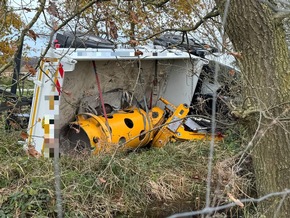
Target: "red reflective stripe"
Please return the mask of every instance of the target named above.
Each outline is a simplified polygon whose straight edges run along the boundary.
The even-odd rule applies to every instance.
[[[56,88],[60,96],[61,88],[59,81],[57,79],[55,86],[56,84]]]
[[[64,72],[62,64],[60,62],[59,67],[59,72],[62,79],[64,76]]]

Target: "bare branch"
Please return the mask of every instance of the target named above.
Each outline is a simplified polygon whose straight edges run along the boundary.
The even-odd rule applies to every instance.
[[[282,0],[277,1],[281,4],[282,4],[286,6],[290,7],[290,2],[288,1]]]
[[[44,9],[45,4],[46,0],[39,0],[40,4],[39,8],[38,8],[36,13],[30,22],[25,27],[22,31],[18,40],[17,47],[19,48],[22,43],[23,42],[26,35],[33,25],[35,24],[38,19],[40,15]],[[0,68],[0,74],[9,67],[12,66],[13,62],[15,58],[18,53],[19,52],[16,52],[13,59],[12,59],[6,64]]]
[[[102,0],[94,0],[92,1],[91,1],[84,6],[62,22],[57,28],[53,28],[52,26],[52,31],[50,35],[50,39],[49,40],[48,45],[44,51],[41,55],[39,60],[37,64],[37,68],[39,66],[41,59],[45,56],[49,49],[52,43],[53,38],[54,34],[66,25],[73,19],[78,15],[85,11],[86,10],[94,4],[98,2],[102,2]],[[103,1],[108,1],[106,0],[105,0]]]
[[[200,26],[207,20],[211,18],[216,17],[220,15],[217,9],[215,7],[212,11],[207,14],[201,19],[192,27],[190,28],[180,28],[182,29],[175,28],[165,29],[154,34],[150,36],[139,40],[140,41],[145,41],[161,34],[165,32],[173,31],[178,32],[187,32],[196,30],[199,26]]]
[[[286,18],[289,18],[290,16],[290,10],[286,11],[281,12],[283,11],[280,12],[277,12],[274,16],[275,19],[282,20]]]
[[[2,66],[1,65],[0,71],[0,75],[2,73],[11,66],[12,66],[13,61],[12,58],[9,62]]]
[[[146,2],[151,5],[153,5],[157,7],[158,8],[163,6],[171,0],[164,0],[159,2],[157,1],[158,2],[152,1],[147,1],[149,0],[145,1]]]
[[[188,212],[176,214],[173,215],[168,217],[168,218],[172,218],[185,217],[199,215],[211,214],[218,211],[230,208],[237,205],[235,204],[237,203],[230,203],[225,205],[214,207],[207,207],[201,210],[197,211]],[[278,192],[274,192],[263,196],[259,198],[254,199],[241,199],[240,202],[244,203],[253,202],[257,202],[255,203],[261,202],[269,198],[280,196],[290,195],[290,189],[286,189],[285,191]]]

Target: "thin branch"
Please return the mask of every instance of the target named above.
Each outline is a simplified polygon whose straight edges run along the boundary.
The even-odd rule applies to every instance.
[[[41,55],[39,60],[37,64],[37,68],[39,65],[41,60],[46,54],[50,48],[50,46],[51,46],[54,34],[66,25],[73,19],[78,15],[80,14],[86,10],[94,4],[98,2],[107,1],[109,0],[93,0],[84,6],[78,11],[76,12],[68,18],[61,23],[57,28],[52,28],[52,31],[50,35],[50,39],[49,40],[48,45],[45,50]]]
[[[282,20],[286,18],[290,18],[290,10],[286,11],[281,12],[283,11],[277,12],[274,16],[274,18],[278,20]]]
[[[36,22],[38,19],[40,15],[44,9],[45,4],[46,0],[40,0],[40,7],[38,8],[36,13],[30,22],[26,26],[22,31],[18,40],[18,46],[17,44],[18,50],[23,40],[24,42],[24,37],[25,37],[27,33]],[[12,59],[7,63],[0,68],[0,74],[5,70],[11,66],[12,66],[14,60],[17,54],[17,52],[16,52],[13,59]]]
[[[153,1],[144,1],[151,5],[153,5],[157,7],[158,8],[162,7],[163,6],[171,0],[164,0],[160,2],[156,2],[156,3]]]
[[[277,1],[281,4],[283,4],[289,7],[290,7],[290,2],[288,1],[282,0]]]
[[[237,205],[234,203],[230,203],[225,205],[214,207],[207,207],[201,210],[189,212],[175,214],[171,216],[167,217],[170,218],[187,217],[191,216],[200,215],[211,214],[218,211],[230,208]],[[239,200],[243,203],[247,203],[249,202],[253,203],[258,203],[263,201],[269,198],[280,196],[290,195],[290,189],[286,189],[285,191],[279,192],[274,192],[263,196],[259,198],[253,199],[255,198],[245,199],[244,199]]]
[[[196,30],[198,27],[202,25],[205,21],[209,19],[220,15],[217,9],[215,7],[212,11],[207,14],[194,25],[193,27],[189,28],[179,28],[181,29],[175,28],[169,28],[158,32],[150,36],[139,40],[140,41],[145,41],[161,34],[165,32],[173,31],[180,32],[187,32]]]
[[[13,65],[13,61],[11,58],[11,60],[0,68],[0,74],[1,74],[7,69]]]

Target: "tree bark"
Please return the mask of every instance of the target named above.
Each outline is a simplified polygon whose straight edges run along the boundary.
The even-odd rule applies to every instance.
[[[274,19],[274,12],[265,5],[256,0],[235,0],[230,3],[225,30],[231,41],[236,51],[242,53],[242,58],[238,60],[241,69],[243,81],[243,91],[245,103],[263,113],[257,113],[249,117],[250,121],[247,125],[249,136],[252,137],[256,131],[256,139],[253,145],[252,153],[256,179],[257,189],[259,197],[273,192],[282,191],[290,187],[290,97],[290,81],[289,58],[288,50],[285,37],[285,31],[281,22]],[[260,213],[268,217],[290,217],[290,199],[288,195],[280,205],[282,196],[269,199],[260,203],[258,208]],[[223,14],[225,4],[225,0],[215,0],[221,14]],[[259,115],[263,116],[259,120]]]

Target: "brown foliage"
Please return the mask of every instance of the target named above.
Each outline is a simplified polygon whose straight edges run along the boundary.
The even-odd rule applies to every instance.
[[[34,32],[34,31],[30,29],[29,31],[28,29],[28,36],[34,40],[35,42],[37,37],[38,39],[39,37],[39,35]]]

